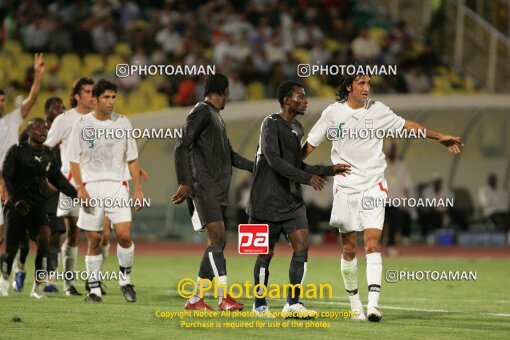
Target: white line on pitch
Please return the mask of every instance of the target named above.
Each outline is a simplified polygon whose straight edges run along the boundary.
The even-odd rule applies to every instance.
[[[380,305],[381,309],[400,310],[413,311],[431,313],[450,313],[457,314],[455,313],[464,314],[469,314],[489,316],[495,316],[510,317],[510,314],[506,313],[492,313],[482,312],[460,311],[453,311],[438,309],[424,309],[407,307],[391,306],[381,306]],[[310,301],[314,304],[339,305],[343,305],[350,306],[350,303],[346,302],[326,301]],[[164,290],[171,293],[178,293],[177,290],[169,289],[171,290]],[[280,298],[274,300],[285,300]]]

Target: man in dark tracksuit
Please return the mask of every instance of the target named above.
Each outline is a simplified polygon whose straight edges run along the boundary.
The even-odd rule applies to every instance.
[[[219,113],[224,107],[229,94],[227,78],[221,74],[216,74],[207,78],[205,82],[205,98],[203,102],[199,102],[186,118],[183,137],[179,140],[175,150],[175,164],[179,187],[172,199],[173,204],[179,204],[188,199],[192,213],[195,209],[193,220],[199,220],[199,225],[197,229],[205,228],[208,234],[209,245],[204,254],[200,267],[197,283],[199,287],[201,278],[211,280],[216,276],[218,285],[227,285],[226,261],[223,252],[226,240],[225,230],[227,225],[226,218],[226,210],[228,203],[228,195],[232,173],[232,166],[244,170],[253,171],[253,162],[246,159],[235,152],[232,148],[226,134],[226,125]],[[245,306],[227,295],[223,296],[223,290],[219,288],[219,310],[240,310]],[[185,309],[197,310],[212,310],[204,301],[202,291],[198,289],[196,295],[189,299],[185,305]]]
[[[289,272],[289,277],[291,285],[302,284],[306,274],[308,243],[308,224],[305,205],[302,195],[301,184],[311,185],[316,190],[322,190],[325,181],[321,176],[345,175],[350,172],[349,165],[338,164],[330,166],[311,166],[302,162],[301,151],[301,140],[304,133],[302,125],[295,119],[297,115],[302,115],[306,111],[307,103],[304,89],[299,83],[288,81],[278,86],[277,95],[282,109],[280,113],[270,115],[262,122],[260,141],[257,151],[253,182],[248,207],[251,224],[269,224],[269,254],[257,256],[254,271],[255,281],[254,285],[261,284],[267,287],[269,273],[268,269],[275,245],[282,232],[289,239],[294,251]],[[299,301],[300,288],[287,291],[287,302],[282,310],[286,317],[304,318],[304,319],[317,317],[317,313],[304,307]],[[253,312],[258,316],[270,316],[265,298],[255,298]],[[265,290],[260,289],[258,296]]]
[[[70,197],[76,197],[76,190],[61,173],[54,155],[51,150],[43,146],[48,131],[45,121],[39,117],[28,122],[28,142],[12,146],[7,153],[2,170],[9,198],[5,208],[6,236],[6,252],[0,258],[2,276],[0,284],[1,295],[8,296],[9,280],[13,262],[21,240],[28,233],[31,239],[37,243],[37,251],[35,267],[36,275],[33,288],[30,297],[44,298],[43,290],[47,275],[47,263],[50,231],[45,204],[46,196],[47,180],[53,185]]]

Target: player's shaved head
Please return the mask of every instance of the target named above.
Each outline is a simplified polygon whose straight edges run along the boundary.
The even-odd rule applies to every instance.
[[[216,74],[209,76],[205,79],[205,83],[204,87],[205,91],[205,96],[216,94],[219,95],[225,95],[227,90],[229,86],[229,82],[226,76],[220,73],[216,73]]]
[[[28,121],[27,126],[27,131],[29,131],[35,127],[37,125],[43,123],[41,124],[45,124],[45,120],[41,118],[37,117],[38,118],[34,118]]]
[[[285,81],[280,84],[277,89],[277,97],[281,107],[283,108],[284,104],[284,98],[287,97],[292,97],[295,90],[296,90],[303,87],[300,83],[293,81]]]

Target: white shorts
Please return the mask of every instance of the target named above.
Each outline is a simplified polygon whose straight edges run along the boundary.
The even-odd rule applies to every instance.
[[[80,229],[88,231],[102,231],[103,227],[104,217],[107,216],[113,224],[124,222],[131,222],[131,208],[127,206],[122,206],[106,207],[101,204],[95,207],[86,208],[82,207],[79,208],[79,216],[77,224]],[[129,200],[129,195],[127,182],[115,181],[99,181],[87,183],[85,187],[91,199],[97,198],[102,199],[106,198],[120,200]]]
[[[383,228],[385,212],[385,206],[380,206],[374,207],[373,202],[377,199],[383,199],[387,197],[387,184],[385,179],[373,187],[362,192],[351,194],[346,194],[339,185],[335,183],[333,190],[334,197],[330,222],[331,226],[338,228],[341,233],[347,233],[355,231],[362,231],[367,228],[374,228],[382,230]]]

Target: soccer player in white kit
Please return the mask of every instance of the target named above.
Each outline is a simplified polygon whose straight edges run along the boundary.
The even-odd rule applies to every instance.
[[[94,132],[99,131],[132,130],[131,122],[125,117],[113,112],[117,89],[116,85],[106,80],[100,79],[93,88],[93,94],[97,101],[96,110],[82,117],[74,124],[71,132],[68,153],[68,157],[71,164],[71,172],[76,184],[79,200],[86,201],[93,199],[104,199],[108,198],[125,201],[129,200],[128,182],[132,177],[135,190],[133,197],[133,202],[143,202],[143,196],[140,181],[140,171],[136,141],[127,134],[116,138]],[[80,229],[87,231],[88,247],[86,259],[86,265],[90,292],[85,301],[90,302],[102,302],[99,274],[103,260],[101,246],[104,217],[108,216],[114,226],[116,236],[118,241],[117,252],[120,270],[125,275],[119,275],[119,284],[125,298],[129,302],[136,302],[136,294],[130,280],[130,273],[134,258],[134,244],[131,238],[131,212],[130,207],[124,205],[116,206],[107,206],[103,204],[80,207],[78,223]],[[141,205],[137,205],[136,210],[141,209]]]
[[[36,101],[40,90],[41,83],[45,68],[42,52],[34,54],[34,80],[28,96],[18,108],[7,114],[3,115],[6,100],[4,91],[0,89],[0,245],[4,242],[4,237],[3,224],[4,226],[2,203],[7,201],[7,191],[3,183],[3,179],[1,173],[2,165],[8,149],[13,145],[18,143],[19,129],[25,119]]]
[[[343,129],[360,129],[367,128],[397,131],[403,129],[416,132],[426,128],[422,125],[413,121],[403,119],[382,103],[368,98],[370,87],[370,75],[353,75],[343,76],[337,94],[337,101],[326,108],[318,121],[309,133],[307,140],[302,149],[303,159],[309,154],[336,129],[336,135],[332,142],[331,158],[333,163],[348,163],[353,168],[349,177],[335,176],[333,191],[334,198],[330,224],[339,229],[342,239],[341,273],[355,319],[366,320],[362,304],[358,293],[356,252],[357,248],[357,232],[364,231],[364,240],[367,262],[366,272],[368,287],[368,295],[367,316],[369,321],[378,322],[383,317],[379,307],[379,301],[382,273],[382,262],[380,244],[384,219],[384,206],[370,206],[366,202],[387,198],[387,186],[384,176],[386,163],[383,151],[383,138],[352,138],[354,134],[349,134],[344,138],[337,138]],[[427,129],[426,137],[436,140],[449,148],[450,152],[459,153],[462,145],[460,138],[447,135]]]
[[[48,133],[45,145],[52,148],[58,145],[60,148],[62,164],[61,170],[65,177],[75,186],[75,182],[70,170],[70,165],[68,157],[69,138],[73,124],[81,117],[91,112],[95,105],[95,99],[92,94],[94,81],[90,78],[82,77],[74,82],[71,95],[71,109],[58,116],[54,121]],[[76,261],[78,253],[78,248],[80,236],[80,231],[76,224],[79,212],[79,208],[68,205],[70,201],[68,197],[61,193],[57,213],[57,217],[64,217],[64,221],[66,228],[66,239],[62,245],[61,250],[64,272],[70,272],[74,273],[76,269]],[[76,290],[74,279],[69,280],[64,280],[64,294],[69,296],[74,295],[78,296],[83,295]],[[65,275],[66,279],[71,276]]]

